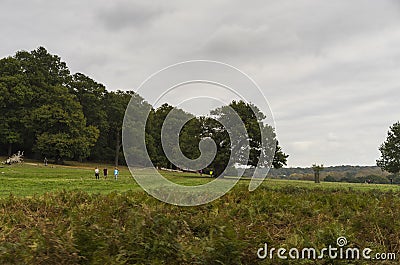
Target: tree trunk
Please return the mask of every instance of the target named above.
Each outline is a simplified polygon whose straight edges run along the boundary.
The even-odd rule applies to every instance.
[[[317,172],[316,170],[315,175],[315,183],[320,183],[320,176],[318,175],[320,175],[318,170]]]
[[[115,167],[118,167],[119,161],[119,154],[121,146],[120,141],[120,132],[121,131],[117,130],[116,134],[116,138],[115,155]]]
[[[12,154],[12,143],[9,143],[8,146],[8,156],[10,157]]]

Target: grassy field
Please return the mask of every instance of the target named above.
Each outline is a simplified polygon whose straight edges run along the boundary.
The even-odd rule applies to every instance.
[[[85,163],[70,162],[63,166],[59,165],[52,165],[46,166],[36,161],[29,161],[22,164],[15,164],[11,166],[4,165],[0,166],[0,198],[12,194],[18,196],[32,196],[36,194],[42,194],[46,192],[52,192],[65,190],[68,191],[80,190],[91,193],[98,193],[105,194],[113,191],[120,192],[141,190],[133,178],[127,167],[119,167],[120,173],[118,181],[114,180],[112,165],[91,164]],[[277,179],[266,179],[262,185],[272,188],[297,187],[302,188],[313,188],[317,187],[325,189],[339,189],[370,190],[377,189],[383,191],[391,190],[396,191],[400,191],[400,186],[396,185],[364,184],[339,183],[323,182],[318,184],[308,181],[301,181],[293,180],[289,181]],[[161,173],[167,178],[172,181],[184,185],[200,185],[211,181],[212,179],[192,173],[178,173],[162,171]],[[109,175],[106,180],[101,176],[101,180],[96,180],[94,176],[94,169],[97,165],[102,172],[102,168],[107,167],[109,171]],[[241,180],[238,185],[248,185],[249,180]]]
[[[181,207],[165,204],[149,196],[137,185],[127,169],[122,166],[119,180],[115,181],[111,175],[108,179],[95,180],[93,172],[95,164],[71,163],[67,166],[43,166],[31,160],[21,165],[5,166],[0,169],[0,264],[228,264],[399,264],[400,242],[400,187],[396,185],[329,183],[316,184],[308,181],[291,181],[267,179],[254,193],[247,190],[248,180],[242,180],[232,191],[212,203],[195,207]],[[336,239],[344,235],[348,241],[347,247],[371,248],[374,253],[395,253],[399,257],[394,261],[360,260],[333,260],[326,258],[319,260],[282,260],[277,258],[260,260],[257,256],[257,250],[267,242],[269,247],[298,248],[313,247],[319,250],[329,245],[336,246]],[[210,178],[200,178],[196,174],[164,173],[168,179],[186,185],[196,185],[208,182]],[[97,165],[101,169],[105,165]]]
[[[17,164],[0,166],[0,196],[6,196],[12,194],[18,196],[32,196],[36,194],[42,194],[46,192],[80,190],[91,193],[108,193],[112,191],[122,192],[130,190],[134,191],[141,190],[133,178],[127,167],[119,167],[120,172],[118,181],[114,181],[113,170],[114,166],[108,165],[93,164],[70,162],[65,165],[51,165],[45,166],[41,163],[30,161],[22,164]],[[206,178],[199,178],[199,175],[188,173],[184,174],[178,173],[162,172],[166,177],[172,181],[184,185],[200,185],[208,182],[212,179]],[[94,169],[97,165],[101,172],[101,180],[96,180],[94,176]],[[109,172],[107,179],[103,179],[102,172],[103,167],[107,167]]]

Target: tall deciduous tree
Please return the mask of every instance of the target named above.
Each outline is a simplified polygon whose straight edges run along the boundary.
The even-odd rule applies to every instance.
[[[262,120],[265,119],[265,115],[253,104],[240,101],[234,101],[228,106],[224,106],[216,109],[211,112],[216,121],[211,121],[207,118],[205,128],[206,135],[210,136],[216,141],[218,149],[217,155],[211,166],[215,171],[219,175],[226,167],[233,166],[228,164],[230,154],[239,157],[238,163],[244,166],[256,167],[257,165],[261,167],[269,167],[273,166],[277,168],[281,167],[286,164],[288,155],[286,155],[278,144],[274,130],[270,125],[264,124]],[[244,146],[242,142],[235,143],[231,143],[228,132],[218,120],[232,120],[232,110],[239,116],[244,125],[248,137],[238,141],[247,140],[248,145]],[[244,148],[248,149],[249,153],[249,159],[242,158],[241,153]],[[241,125],[237,123],[237,126],[230,129],[232,131],[238,131]],[[259,158],[266,158],[261,160]]]
[[[100,132],[99,137],[95,145],[90,149],[90,158],[94,160],[106,161],[111,156],[107,155],[112,152],[108,146],[108,139],[109,123],[107,117],[107,111],[106,113],[107,106],[105,102],[107,92],[105,86],[97,82],[85,75],[77,72],[76,74],[72,75],[71,79],[67,86],[68,86],[69,92],[76,96],[76,98],[82,107],[82,110],[85,117],[87,125],[96,127]]]
[[[174,162],[180,161],[179,149],[186,158],[193,160],[200,156],[199,143],[201,139],[202,127],[200,120],[193,115],[166,103],[155,110],[151,111],[147,122],[146,131],[146,146],[153,164],[158,167],[175,168],[175,167],[167,157],[164,151],[163,147],[171,150],[170,154],[176,159]],[[183,126],[179,134],[179,143],[178,145],[167,135],[175,128],[177,128],[183,124],[183,121],[187,121]],[[167,132],[162,142],[161,132],[163,126],[165,126],[164,130]],[[188,165],[178,162],[175,166],[186,168]],[[168,115],[171,115],[169,121],[165,122]]]
[[[21,68],[20,62],[14,58],[10,57],[0,60],[0,143],[7,145],[7,152],[10,157],[13,151],[13,145],[18,144],[22,145],[24,141],[23,136],[25,128],[24,120],[21,118],[26,116],[29,110],[31,102],[33,98],[33,92],[29,86],[26,78]]]
[[[166,157],[161,138],[161,131],[164,123],[168,115],[173,111],[171,123],[180,124],[179,120],[188,120],[179,133],[179,145],[164,146],[172,150],[170,153],[174,154],[174,150],[178,148],[189,159],[194,160],[200,156],[199,144],[202,139],[208,138],[212,138],[217,148],[217,153],[208,169],[214,171],[215,175],[219,175],[228,167],[233,167],[235,163],[245,166],[256,167],[257,165],[263,167],[272,167],[279,168],[286,164],[288,155],[284,153],[276,140],[276,136],[272,127],[261,122],[265,117],[263,113],[255,106],[241,101],[238,102],[234,101],[228,106],[224,106],[216,109],[211,112],[209,117],[196,117],[192,115],[167,104],[164,104],[151,112],[147,124],[146,129],[148,133],[146,141],[148,150],[153,164],[159,167],[176,168],[167,157]],[[247,160],[242,149],[247,149],[249,153],[249,159]],[[246,130],[249,137],[244,139],[243,135]],[[230,133],[234,134],[239,137],[230,137]],[[260,161],[260,156],[268,157]],[[164,141],[164,144],[168,145],[168,141]],[[240,128],[243,123],[245,128]],[[230,128],[225,128],[224,124]],[[244,141],[248,144],[244,146]],[[229,159],[234,156],[234,160]]]
[[[19,62],[21,70],[29,88],[33,94],[32,99],[24,109],[27,110],[27,115],[21,116],[21,118],[26,125],[27,129],[24,134],[24,150],[30,153],[34,149],[38,135],[39,135],[37,131],[33,130],[31,118],[31,113],[45,105],[51,105],[53,101],[53,96],[57,97],[61,87],[65,88],[71,78],[69,70],[65,62],[63,62],[59,56],[50,54],[44,47],[40,47],[30,52],[24,51],[18,51],[14,57]],[[62,99],[56,99],[56,102],[62,102]],[[81,112],[81,107],[76,110]],[[67,93],[63,93],[64,96]]]
[[[279,141],[277,139],[276,144],[275,154],[272,164],[273,162],[273,166],[275,169],[282,168],[282,167],[287,165],[287,158],[290,156],[286,154],[285,154],[282,149],[279,145]]]
[[[122,145],[122,128],[125,112],[131,98],[140,97],[139,95],[132,91],[119,91],[113,91],[106,94],[105,103],[108,122],[110,141],[114,147],[114,162],[115,166],[118,166],[120,158],[122,155],[121,149]]]
[[[68,158],[74,158],[79,160],[88,156],[91,148],[96,141],[99,133],[97,129],[91,126],[86,126],[86,121],[81,105],[75,96],[68,91],[67,85],[71,80],[69,69],[58,55],[51,55],[44,47],[40,47],[32,52],[23,51],[17,52],[14,57],[4,59],[0,65],[0,90],[5,98],[2,105],[5,118],[0,119],[2,124],[0,132],[9,145],[9,152],[13,143],[22,143],[25,150],[30,151],[34,150],[43,155],[54,158],[58,163]]]
[[[217,152],[212,163],[209,165],[209,169],[213,171],[217,176],[221,174],[228,165],[229,161],[229,156],[230,158],[232,152],[231,147],[231,143],[228,132],[223,126],[223,125],[214,118],[206,117],[201,118],[202,128],[202,137],[205,138],[210,137],[215,143],[217,148]]]
[[[381,153],[381,157],[377,160],[377,164],[381,169],[397,175],[400,171],[400,121],[391,126],[387,134],[387,137],[384,143],[380,147],[379,149]]]
[[[61,163],[66,159],[75,158],[80,160],[89,156],[91,147],[95,144],[99,134],[99,130],[93,126],[86,126],[86,120],[83,113],[82,108],[73,95],[69,93],[66,87],[60,86],[49,87],[49,97],[48,102],[44,102],[44,104],[36,108],[30,113],[29,126],[36,134],[37,140],[35,149],[43,155],[50,158],[54,158],[56,162]]]
[[[316,183],[320,183],[320,173],[324,168],[325,167],[321,164],[322,165],[314,164],[313,163],[312,168],[314,172],[314,182]]]
[[[151,160],[156,167],[160,167],[171,168],[172,164],[168,160],[166,156],[162,147],[161,136],[161,131],[164,121],[169,113],[173,110],[172,106],[165,103],[161,106],[155,110],[151,110],[146,126],[146,146],[149,151]]]
[[[50,54],[44,47],[40,47],[30,52],[24,51],[18,51],[14,57],[21,63],[21,68],[28,79],[31,87],[33,87],[42,97],[46,97],[45,93],[48,86],[64,85],[68,84],[69,80],[71,79],[70,72],[65,62],[63,62],[59,56]]]

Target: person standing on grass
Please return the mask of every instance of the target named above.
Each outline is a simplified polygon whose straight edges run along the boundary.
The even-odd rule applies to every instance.
[[[99,179],[99,170],[96,166],[95,171],[95,178],[98,179]]]
[[[105,168],[103,170],[104,179],[107,179],[108,174],[108,170],[109,169]]]
[[[46,156],[44,159],[44,165],[47,166],[48,164],[48,160]]]
[[[118,180],[119,171],[117,167],[115,167],[114,172],[115,180]]]

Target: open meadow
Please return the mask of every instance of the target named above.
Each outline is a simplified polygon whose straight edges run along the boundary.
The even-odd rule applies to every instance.
[[[118,181],[113,180],[113,165],[89,163],[67,162],[66,165],[57,165],[51,164],[44,166],[42,162],[29,161],[22,164],[13,164],[12,166],[0,165],[0,197],[4,197],[11,194],[17,196],[27,196],[40,195],[47,192],[68,191],[80,190],[90,193],[98,193],[105,194],[114,191],[118,193],[129,191],[141,191],[142,189],[138,186],[127,167],[123,166],[119,167],[120,172]],[[359,184],[336,182],[323,182],[317,185],[311,181],[271,179],[267,178],[262,185],[272,189],[286,188],[291,187],[301,188],[340,189],[345,189],[367,191],[371,190],[388,191],[400,191],[400,185],[363,184]],[[184,185],[201,185],[213,180],[205,175],[201,176],[198,174],[160,171],[163,176],[176,183]],[[96,180],[94,174],[95,167],[100,168],[100,180]],[[107,179],[103,179],[102,172],[103,167],[107,167],[109,172]],[[237,185],[248,186],[249,180],[247,179],[243,179]]]
[[[396,185],[325,183],[316,184],[308,181],[291,181],[267,179],[258,190],[248,192],[248,180],[243,180],[229,193],[210,204],[194,207],[181,207],[165,204],[149,196],[137,185],[127,169],[122,166],[118,182],[110,174],[107,179],[94,180],[94,166],[102,168],[106,165],[70,163],[66,166],[53,165],[45,166],[32,160],[20,165],[4,166],[0,169],[0,264],[351,264],[398,264],[398,261],[354,260],[332,260],[326,257],[322,259],[281,260],[276,257],[263,259],[257,258],[257,250],[267,244],[272,248],[312,247],[320,250],[329,245],[336,246],[336,239],[343,235],[348,241],[347,247],[371,248],[374,253],[400,253],[400,187]],[[167,172],[166,176],[173,181],[185,185],[198,185],[211,180],[194,174]]]

